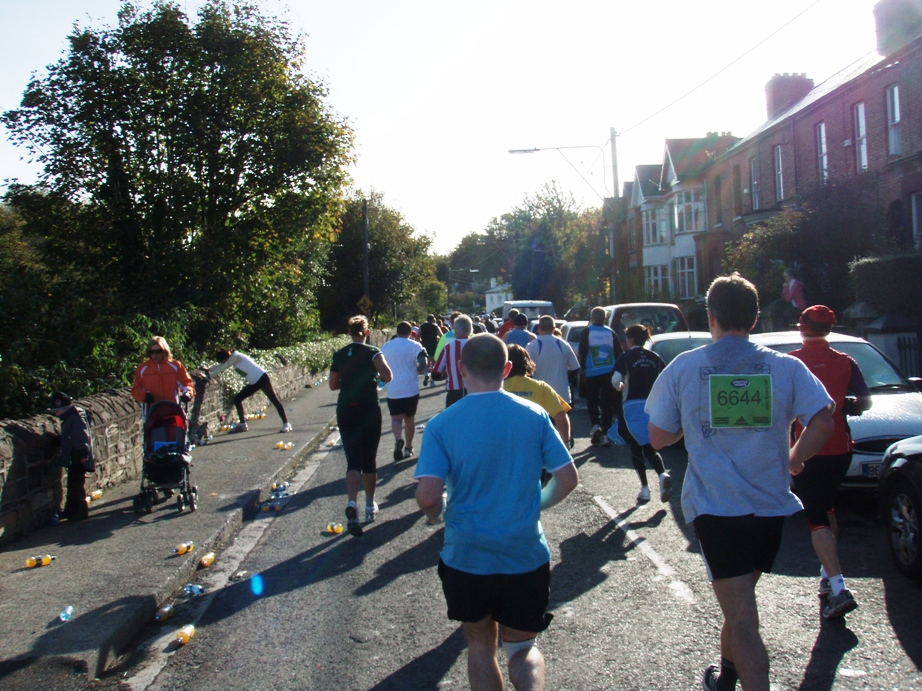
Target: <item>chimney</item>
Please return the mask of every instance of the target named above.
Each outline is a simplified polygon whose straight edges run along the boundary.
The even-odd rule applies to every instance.
[[[814,87],[813,79],[806,78],[806,74],[775,74],[771,80],[766,84],[767,112],[769,121],[773,119],[782,112],[806,96]]]
[[[878,53],[885,57],[922,35],[922,0],[882,0],[873,8],[876,24],[877,46]]]

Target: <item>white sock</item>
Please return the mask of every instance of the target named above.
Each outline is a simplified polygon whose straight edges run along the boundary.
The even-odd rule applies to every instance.
[[[845,588],[844,576],[840,574],[836,576],[830,577],[829,580],[833,595],[836,596],[840,594]]]
[[[828,579],[828,575],[826,571],[824,566],[821,565],[821,573],[820,571],[821,578],[825,578]]]

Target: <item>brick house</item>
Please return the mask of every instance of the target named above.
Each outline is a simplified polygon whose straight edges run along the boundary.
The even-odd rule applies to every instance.
[[[785,208],[797,194],[825,181],[873,171],[881,176],[881,188],[886,198],[886,226],[891,239],[904,248],[922,249],[922,105],[922,0],[883,0],[874,7],[877,30],[877,53],[844,68],[818,86],[804,74],[776,74],[766,85],[767,120],[753,133],[741,139],[712,135],[700,140],[668,140],[657,189],[651,183],[651,166],[638,166],[622,216],[621,233],[642,233],[634,241],[642,241],[644,285],[648,296],[665,289],[673,300],[703,293],[712,278],[720,273],[726,242],[741,236],[747,229]],[[685,207],[689,191],[694,195],[690,203],[703,205],[705,217],[689,229],[676,214]]]

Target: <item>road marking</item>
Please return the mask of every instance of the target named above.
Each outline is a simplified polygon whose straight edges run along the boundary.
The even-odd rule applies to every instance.
[[[677,598],[691,604],[695,604],[696,600],[692,591],[684,582],[677,578],[675,570],[657,553],[644,537],[629,528],[626,522],[607,502],[603,497],[597,496],[592,498],[626,536],[630,544],[639,549],[654,565],[662,576],[669,580],[668,587]]]
[[[263,534],[274,521],[264,520],[252,520],[245,523],[212,567],[201,574],[200,579],[206,588],[206,595],[195,599],[196,603],[183,614],[182,622],[196,624],[207,610],[214,598],[214,594],[227,586],[243,561],[257,545]],[[169,632],[156,635],[139,645],[137,649],[146,649],[147,662],[140,667],[134,675],[123,681],[133,691],[143,691],[150,688],[157,689],[156,682],[158,676],[177,648],[172,644],[180,624],[171,621],[163,627]],[[292,495],[310,481],[320,464],[332,452],[321,445],[306,461],[304,466],[289,483]]]

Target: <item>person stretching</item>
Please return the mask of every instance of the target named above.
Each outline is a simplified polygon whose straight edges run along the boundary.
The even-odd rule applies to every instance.
[[[263,392],[276,409],[283,423],[280,433],[292,432],[292,427],[288,420],[283,406],[277,397],[272,386],[268,373],[248,356],[236,351],[232,353],[225,349],[221,349],[216,352],[215,357],[219,364],[204,370],[208,378],[220,373],[227,369],[232,367],[245,377],[247,384],[233,399],[234,404],[239,418],[239,424],[232,431],[239,432],[249,431],[242,402],[259,391]]]

